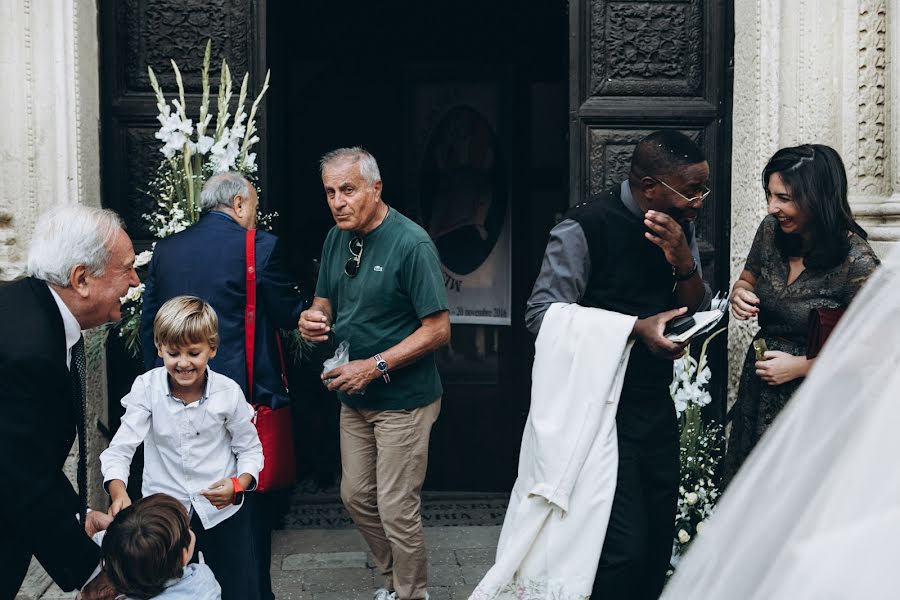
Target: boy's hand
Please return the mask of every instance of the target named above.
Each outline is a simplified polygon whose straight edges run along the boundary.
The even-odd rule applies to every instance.
[[[131,505],[132,503],[127,493],[124,482],[120,480],[111,480],[108,486],[111,499],[111,504],[107,514],[113,518],[123,509]]]
[[[215,482],[205,490],[201,490],[200,494],[208,499],[213,506],[220,510],[232,505],[234,494],[234,487],[230,478]]]

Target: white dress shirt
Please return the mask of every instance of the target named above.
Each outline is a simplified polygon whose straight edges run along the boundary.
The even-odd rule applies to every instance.
[[[71,369],[71,360],[72,348],[78,341],[82,335],[80,325],[70,310],[55,290],[48,283],[48,287],[58,307],[64,324],[66,347],[67,352],[66,357],[67,367]]]
[[[138,377],[129,393],[121,401],[126,410],[118,430],[108,448],[100,456],[104,485],[115,478],[127,484],[130,464],[135,450],[140,443],[144,442],[143,496],[161,492],[177,498],[189,512],[192,507],[207,530],[236,513],[241,506],[229,506],[218,511],[200,492],[219,480],[248,473],[256,480],[263,465],[262,447],[253,420],[254,413],[236,382],[207,368],[207,380],[203,396],[199,401],[186,404],[172,395],[165,367],[158,367]]]

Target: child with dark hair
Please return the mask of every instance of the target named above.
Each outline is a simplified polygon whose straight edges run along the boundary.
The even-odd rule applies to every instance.
[[[171,600],[221,600],[221,589],[209,567],[204,564],[189,563],[194,551],[196,537],[189,527],[187,512],[180,502],[168,495],[159,493],[148,496],[121,510],[107,530],[102,541],[103,569],[119,593],[129,600],[146,600],[152,598]]]

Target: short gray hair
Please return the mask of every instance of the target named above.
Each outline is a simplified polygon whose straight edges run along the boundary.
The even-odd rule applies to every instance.
[[[228,171],[211,176],[202,187],[200,203],[201,213],[219,209],[219,207],[231,207],[234,196],[240,196],[248,200],[251,193],[249,181],[241,174],[233,171]]]
[[[371,185],[381,180],[379,168],[375,159],[368,151],[363,148],[358,146],[336,149],[329,152],[322,156],[319,163],[321,174],[326,167],[334,163],[348,161],[359,164],[360,175]]]
[[[61,287],[69,287],[71,270],[79,265],[84,265],[88,273],[94,276],[102,276],[110,261],[112,244],[119,230],[124,228],[121,218],[114,211],[75,204],[58,206],[47,211],[38,219],[30,241],[26,270],[29,275]]]

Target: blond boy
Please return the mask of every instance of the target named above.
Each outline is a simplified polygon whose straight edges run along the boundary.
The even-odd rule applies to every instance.
[[[131,460],[137,445],[145,443],[142,495],[165,493],[179,500],[189,512],[191,527],[197,535],[197,550],[201,551],[221,586],[223,599],[258,599],[251,540],[249,511],[241,511],[244,491],[254,489],[259,472],[263,466],[262,448],[252,420],[253,412],[236,382],[209,369],[207,363],[216,353],[218,342],[218,320],[211,306],[198,297],[180,296],[171,299],[160,308],[154,320],[154,343],[164,364],[136,378],[130,393],[121,400],[125,410],[120,427],[107,450],[100,457],[104,483],[111,496],[110,514],[114,515],[132,503],[126,491]]]

